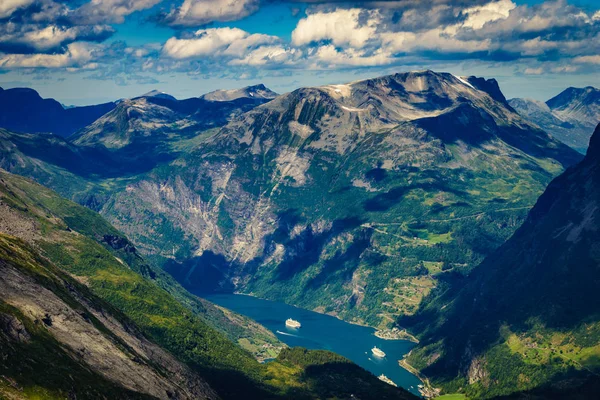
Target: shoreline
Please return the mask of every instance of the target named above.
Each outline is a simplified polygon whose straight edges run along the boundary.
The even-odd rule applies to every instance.
[[[431,399],[440,396],[441,389],[433,387],[433,386],[427,377],[421,374],[417,369],[413,367],[408,363],[406,359],[410,352],[404,357],[404,358],[398,361],[399,366],[415,376],[423,383],[423,388],[419,387],[419,391],[423,397],[427,399]]]
[[[240,296],[246,296],[267,302],[279,303],[282,305],[309,312],[314,312],[322,316],[333,317],[338,321],[360,327],[369,328],[368,335],[373,335],[379,339],[388,341],[401,341],[415,343],[419,343],[418,339],[403,329],[396,327],[389,329],[377,329],[371,326],[350,322],[343,319],[338,316],[327,313],[300,307],[280,301],[262,298],[251,293],[232,292],[234,293],[219,293],[217,294]],[[416,370],[401,360],[396,364],[396,368],[400,367],[416,378],[421,386],[427,385],[430,386],[428,381]],[[409,356],[412,350],[405,352],[400,352],[393,358],[397,360],[396,356],[405,358]],[[265,357],[259,362],[267,363],[275,358]],[[279,333],[279,331],[270,331],[274,334]],[[412,344],[409,348],[410,350],[413,346]],[[209,297],[207,300],[211,301]],[[278,337],[281,342],[282,340]]]
[[[413,343],[418,344],[419,340],[414,336],[405,330],[401,330],[397,328],[382,330],[378,330],[373,334],[377,337],[384,340],[402,340],[409,341]]]

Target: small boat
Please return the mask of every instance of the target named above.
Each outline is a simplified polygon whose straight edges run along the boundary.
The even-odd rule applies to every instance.
[[[285,323],[287,327],[294,328],[296,329],[301,327],[301,326],[300,322],[297,321],[290,318],[286,320],[286,323]]]
[[[375,346],[376,347],[373,347],[371,351],[372,351],[373,355],[377,356],[375,357],[384,358],[386,355],[387,354],[380,349]]]

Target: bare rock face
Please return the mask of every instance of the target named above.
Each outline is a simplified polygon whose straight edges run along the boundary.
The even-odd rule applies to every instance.
[[[467,378],[470,385],[480,382],[484,387],[489,387],[489,378],[488,373],[486,370],[486,363],[484,358],[474,358],[471,363],[467,372]]]
[[[4,313],[0,313],[0,333],[9,339],[14,341],[21,342],[29,342],[30,336],[22,322],[14,316]]]
[[[132,326],[123,324],[107,310],[98,307],[97,300],[93,300],[75,284],[53,276],[50,270],[46,270],[47,277],[40,279],[15,262],[0,260],[0,300],[19,311],[32,322],[48,332],[65,350],[75,360],[101,376],[131,391],[145,394],[161,399],[179,398],[184,399],[217,398],[215,394],[205,381],[167,352],[148,340]],[[12,315],[0,312],[0,333],[10,341],[26,343],[32,339],[21,320]],[[19,251],[32,266],[38,262],[34,255],[29,255],[23,243],[23,247]],[[6,236],[1,235],[2,246],[7,245]],[[54,286],[46,287],[40,282],[53,282]]]

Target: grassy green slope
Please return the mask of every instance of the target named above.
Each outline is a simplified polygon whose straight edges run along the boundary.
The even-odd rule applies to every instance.
[[[53,192],[26,179],[0,171],[0,191],[2,207],[8,207],[18,223],[2,226],[4,230],[21,237],[40,249],[43,255],[88,287],[92,292],[131,319],[143,333],[200,373],[223,398],[277,398],[281,397],[314,398],[319,395],[302,377],[303,367],[293,368],[278,361],[260,365],[250,353],[235,345],[223,334],[214,330],[196,313],[204,304],[183,293],[178,286],[169,284],[167,277],[152,270],[123,236],[93,211],[61,198]],[[375,393],[391,390],[376,379],[368,387]],[[406,392],[394,388],[393,393],[400,398],[412,398]],[[34,229],[21,221],[28,221],[34,225]],[[169,294],[161,285],[174,294]]]
[[[18,308],[6,303],[2,292],[0,299],[0,398],[62,399],[72,395],[81,398],[99,398],[105,396],[114,398],[141,399],[152,397],[127,390],[90,369],[85,363],[76,359],[49,333],[44,324],[26,315]],[[39,256],[23,242],[13,237],[0,234],[0,259],[35,279],[41,287],[50,288],[69,305],[87,314],[100,331],[108,330],[80,304],[64,286],[65,280],[76,290],[87,294],[88,298],[95,299],[83,286],[73,281]]]

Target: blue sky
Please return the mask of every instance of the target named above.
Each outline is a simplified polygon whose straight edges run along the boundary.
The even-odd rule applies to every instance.
[[[220,88],[234,88],[262,82],[280,93],[299,87],[343,82],[410,70],[425,69],[497,78],[507,97],[528,97],[545,100],[569,86],[600,86],[600,2],[593,0],[521,0],[345,1],[280,2],[272,0],[70,0],[3,0],[0,6],[0,86],[5,88],[22,86],[33,87],[45,97],[53,97],[66,104],[89,104],[139,95],[156,88],[182,98],[195,96]]]

